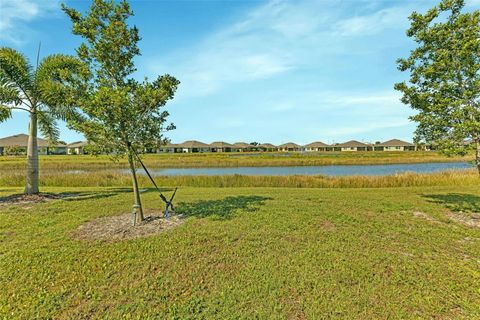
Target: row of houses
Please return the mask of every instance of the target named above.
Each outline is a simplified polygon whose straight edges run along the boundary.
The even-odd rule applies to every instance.
[[[179,144],[175,144],[169,143],[159,149],[159,153],[175,153],[220,152],[239,152],[262,151],[270,152],[274,151],[287,152],[293,152],[297,151],[312,152],[361,151],[412,151],[416,150],[416,146],[411,143],[397,139],[394,139],[374,144],[368,144],[353,140],[342,143],[334,144],[330,145],[319,141],[305,145],[301,145],[291,142],[285,143],[277,146],[269,143],[265,143],[256,145],[239,142],[231,144],[226,142],[220,141],[209,144],[194,140],[186,141]]]
[[[43,155],[68,154],[84,154],[84,148],[88,143],[84,141],[79,141],[67,144],[65,143],[60,143],[52,145],[49,141],[41,138],[37,138],[37,142],[38,150],[39,154]],[[0,139],[0,155],[9,154],[16,155],[25,154],[27,149],[28,141],[28,135],[24,134],[19,134]]]
[[[168,143],[157,150],[158,153],[196,153],[219,152],[250,152],[254,151],[271,152],[296,152],[300,151],[305,152],[328,152],[369,151],[412,151],[416,150],[416,146],[411,143],[397,139],[393,139],[388,141],[369,144],[353,140],[342,143],[332,144],[328,144],[318,141],[305,145],[301,145],[291,142],[286,143],[279,145],[274,145],[269,143],[257,144],[249,144],[244,142],[230,143],[219,141],[208,144],[194,140],[187,141],[177,144]],[[52,145],[46,140],[37,137],[37,142],[40,154],[84,154],[87,142],[83,141],[79,141],[67,144],[63,143]],[[0,139],[0,155],[7,154],[25,154],[28,142],[28,136],[24,133]]]

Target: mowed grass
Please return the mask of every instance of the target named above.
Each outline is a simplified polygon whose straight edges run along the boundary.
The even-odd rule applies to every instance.
[[[376,164],[418,163],[435,162],[472,161],[473,155],[466,157],[447,157],[436,152],[426,152],[417,151],[413,152],[291,152],[287,153],[283,152],[273,153],[269,152],[261,153],[218,153],[172,154],[147,154],[143,156],[144,163],[150,168],[175,168],[198,167],[277,166],[307,166],[344,164],[342,165]],[[48,156],[40,156],[40,166],[42,170],[69,170],[84,169],[88,170],[120,168],[127,169],[128,165],[125,158],[121,159],[117,162],[112,162],[108,156],[104,155],[97,156],[87,155],[52,155]],[[8,170],[25,168],[25,156],[0,156],[0,169]]]
[[[448,211],[480,211],[480,191],[478,186],[452,186],[370,189],[219,188],[181,188],[177,195],[178,210],[187,215],[186,223],[158,235],[114,243],[77,241],[71,235],[79,225],[96,218],[130,212],[133,197],[127,188],[42,188],[49,192],[79,192],[80,196],[38,204],[1,206],[0,214],[0,318],[11,319],[55,318],[60,319],[309,319],[335,318],[350,319],[430,319],[479,319],[480,312],[480,229],[465,226],[448,218]],[[142,195],[148,209],[159,208],[161,204],[157,194],[151,190]],[[21,192],[21,188],[1,188],[0,196]]]

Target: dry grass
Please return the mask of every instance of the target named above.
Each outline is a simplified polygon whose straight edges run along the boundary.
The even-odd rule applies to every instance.
[[[297,152],[287,153],[232,153],[178,154],[148,154],[143,156],[144,163],[150,168],[183,168],[206,167],[226,167],[281,166],[306,166],[329,165],[387,164],[439,162],[468,161],[474,157],[447,157],[436,152],[426,152],[416,151],[414,152],[322,152],[301,153]],[[108,156],[73,155],[59,156],[40,156],[40,165],[43,170],[53,169],[58,170],[98,169],[102,170],[116,168],[129,168],[125,159],[121,159],[117,162],[112,162]],[[0,156],[0,169],[23,169],[25,165],[25,156]]]
[[[466,226],[471,227],[480,228],[480,212],[451,212],[447,213],[447,215],[450,219],[458,223],[460,223]]]
[[[78,227],[73,234],[75,239],[87,241],[100,241],[113,242],[158,234],[179,225],[185,221],[181,215],[171,216],[167,221],[159,211],[155,212],[151,211],[149,215],[146,216],[144,221],[133,226],[132,213],[128,213],[100,218],[90,221]]]
[[[165,187],[185,186],[198,187],[284,187],[307,188],[367,188],[425,186],[440,186],[461,184],[466,185],[480,185],[480,178],[476,170],[460,170],[429,174],[407,173],[386,176],[340,176],[336,177],[324,176],[251,176],[236,175],[216,176],[164,176],[154,177],[158,185]],[[62,187],[98,187],[121,186],[131,186],[130,176],[113,171],[94,171],[75,174],[66,174],[58,172],[44,170],[41,174],[41,186]],[[11,187],[22,187],[25,182],[24,171],[6,171],[0,170],[0,186]],[[139,176],[140,186],[145,187],[153,187],[147,176]]]

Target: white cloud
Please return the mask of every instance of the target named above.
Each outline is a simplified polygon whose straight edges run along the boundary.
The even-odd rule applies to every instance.
[[[248,13],[242,18],[211,35],[193,47],[188,49],[188,53],[182,50],[173,54],[169,60],[174,61],[166,64],[176,66],[174,70],[168,71],[182,79],[182,86],[179,90],[179,95],[189,96],[206,95],[212,94],[229,84],[269,78],[277,76],[293,70],[304,62],[299,52],[304,52],[306,47],[313,47],[317,45],[311,35],[316,35],[329,18],[329,14],[319,12],[319,3],[310,1],[305,1],[294,3],[287,1],[275,0],[259,6]],[[166,69],[160,69],[154,58],[149,63],[152,73],[164,72]],[[325,4],[326,8],[332,4]]]
[[[342,20],[336,23],[336,30],[340,35],[345,36],[372,35],[379,32],[387,28],[396,27],[408,26],[408,17],[412,10],[406,6],[394,7],[381,10],[368,15],[358,16],[353,17]]]
[[[195,123],[208,123],[205,134],[212,134],[212,139],[226,133],[231,125],[238,137],[256,134],[261,136],[253,139],[268,139],[274,141],[288,134],[288,139],[302,141],[306,136],[330,139],[345,139],[361,136],[367,137],[389,129],[401,128],[410,124],[408,117],[413,111],[399,101],[400,96],[392,87],[396,80],[395,57],[391,57],[392,53],[408,41],[404,31],[408,24],[407,16],[414,10],[421,11],[432,4],[417,1],[394,3],[373,0],[363,1],[311,1],[307,0],[291,1],[273,0],[258,6],[235,21],[191,46],[179,49],[166,57],[144,57],[149,72],[156,74],[167,72],[179,78],[182,82],[173,104],[179,117],[174,119],[179,128],[194,126],[184,118],[196,109],[202,109]],[[374,35],[373,40],[364,41],[363,35]],[[163,65],[159,66],[157,60],[163,61]],[[233,122],[225,120],[233,118]]]
[[[25,39],[32,30],[26,27],[25,23],[46,15],[51,13],[55,9],[59,9],[59,0],[0,0],[0,40],[11,42],[18,45],[25,41]]]
[[[346,14],[349,3],[342,1],[299,1],[273,0],[255,8],[233,23],[212,34],[192,47],[180,49],[162,60],[168,62],[160,68],[155,57],[150,59],[147,66],[152,74],[158,74],[166,71],[182,79],[177,98],[211,95],[232,84],[280,77],[300,69],[307,69],[313,66],[322,67],[328,60],[336,59],[343,55],[366,55],[382,47],[383,43],[377,43],[375,49],[362,43],[355,45],[349,42],[352,37],[344,39],[338,35],[360,36],[366,33],[377,33],[387,28],[400,27],[407,24],[407,18],[412,6],[393,7],[379,10],[370,10],[372,14],[352,17],[350,13]],[[368,0],[364,6],[370,9],[373,5]],[[325,65],[325,68],[342,66],[339,65]]]
[[[347,137],[351,138],[357,136],[357,137],[361,134],[367,133],[378,130],[395,128],[407,126],[411,124],[411,121],[407,120],[396,120],[395,119],[391,120],[384,121],[373,123],[375,122],[366,122],[356,126],[340,127],[335,128],[335,135],[338,137]]]
[[[401,96],[398,92],[394,91],[387,91],[385,92],[379,92],[358,94],[340,93],[342,92],[332,93],[328,94],[325,100],[330,103],[337,105],[370,105],[385,104],[400,103],[399,100]]]
[[[290,96],[288,92],[284,95],[278,93],[276,97],[269,96],[263,101],[258,103],[264,105],[268,103],[269,107],[264,109],[266,113],[273,112],[282,112],[292,110],[311,113],[324,112],[340,114],[363,114],[370,113],[379,116],[383,114],[388,115],[395,115],[399,113],[403,114],[408,109],[400,100],[401,94],[393,90],[362,92],[361,93],[348,91],[298,92],[294,97]]]

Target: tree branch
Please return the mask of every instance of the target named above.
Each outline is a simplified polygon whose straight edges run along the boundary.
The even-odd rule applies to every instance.
[[[19,107],[8,107],[8,109],[13,109],[22,110],[27,112],[32,113],[31,110],[25,108]]]

